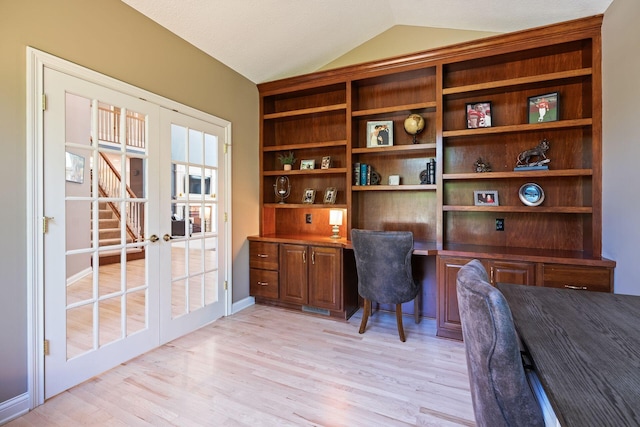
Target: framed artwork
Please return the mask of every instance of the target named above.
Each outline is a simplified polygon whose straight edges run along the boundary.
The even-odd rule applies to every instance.
[[[486,128],[491,127],[491,101],[482,101],[484,102],[470,103],[466,103],[466,113],[467,127],[468,129],[481,128]]]
[[[304,190],[303,199],[302,203],[307,204],[313,204],[315,200],[316,189],[308,188]]]
[[[559,120],[559,92],[553,92],[545,94],[534,96],[528,98],[528,123],[535,123],[550,122]]]
[[[321,167],[321,169],[329,169],[331,166],[331,156],[326,156],[322,158]]]
[[[335,187],[327,187],[324,194],[324,203],[327,204],[335,204],[336,201],[337,191]]]
[[[300,168],[301,170],[310,169],[315,169],[315,160],[313,159],[309,160],[301,160],[301,164]]]
[[[66,181],[71,182],[82,184],[84,181],[84,176],[85,158],[81,156],[69,152],[65,152],[65,177]]]
[[[494,190],[480,190],[478,191],[474,191],[474,206],[499,206],[498,195],[498,191]]]
[[[367,148],[393,146],[393,121],[369,121],[367,124]]]

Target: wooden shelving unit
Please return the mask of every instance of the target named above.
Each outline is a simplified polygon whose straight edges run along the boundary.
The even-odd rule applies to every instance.
[[[413,231],[418,255],[437,256],[437,269],[427,261],[421,279],[428,295],[438,295],[437,307],[433,299],[422,308],[426,315],[438,314],[438,334],[458,338],[460,330],[455,295],[455,274],[460,263],[474,257],[482,258],[489,271],[508,281],[521,281],[542,286],[553,282],[544,275],[556,264],[606,270],[611,283],[594,286],[599,290],[611,288],[615,262],[601,258],[602,187],[601,94],[601,15],[437,49],[421,53],[291,78],[259,85],[261,108],[260,170],[261,189],[261,235],[253,238],[286,243],[292,234],[312,245],[330,234],[329,209],[342,209],[346,219],[339,232],[346,238],[352,228]],[[528,123],[528,98],[557,91],[560,99],[559,120],[540,123]],[[541,139],[549,140],[549,170],[514,171],[519,153],[537,145]],[[332,156],[332,169],[283,171],[277,160],[278,154],[293,150],[298,159],[314,159],[318,168],[323,156]],[[393,145],[383,147],[367,147],[367,123],[373,121],[393,122]],[[467,129],[466,104],[491,101],[491,127]],[[541,206],[526,206],[518,198],[518,188],[531,181],[543,187],[546,197]],[[354,185],[354,167],[358,162],[370,165],[382,177],[379,185]],[[405,118],[415,112],[426,120],[426,129],[417,136],[417,143],[402,129]],[[291,181],[291,194],[284,204],[277,204],[272,185],[278,176],[285,176]],[[500,206],[475,206],[474,190],[497,190]],[[435,184],[420,184],[420,176],[430,158],[436,161]],[[336,187],[338,194],[336,205],[324,205],[320,196],[327,187]],[[478,157],[491,164],[492,172],[476,173],[472,168]],[[313,188],[317,193],[315,204],[301,204],[304,189]],[[340,283],[343,296],[353,291],[354,283]],[[389,175],[400,175],[400,185],[387,185]],[[505,231],[496,231],[496,219],[501,219]],[[347,239],[342,247],[350,247]]]

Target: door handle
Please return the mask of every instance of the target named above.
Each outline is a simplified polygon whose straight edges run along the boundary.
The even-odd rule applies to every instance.
[[[157,242],[159,239],[160,238],[156,235],[154,234],[150,236],[148,240],[152,242]]]
[[[171,240],[172,238],[169,234],[165,234],[163,237],[163,240],[167,242]]]

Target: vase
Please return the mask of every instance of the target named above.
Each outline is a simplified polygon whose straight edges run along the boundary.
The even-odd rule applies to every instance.
[[[290,164],[285,164],[284,166],[284,170],[286,171],[290,171],[292,169],[292,165]]]

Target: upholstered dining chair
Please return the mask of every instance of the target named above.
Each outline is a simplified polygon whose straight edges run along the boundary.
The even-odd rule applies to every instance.
[[[510,309],[506,300],[500,291],[489,284],[486,270],[479,260],[472,260],[460,269],[457,276],[456,288],[468,369],[474,411],[477,425],[491,427],[544,426],[543,414],[528,383],[523,366],[519,343]]]
[[[371,311],[371,301],[384,304],[395,304],[396,320],[400,341],[406,341],[403,325],[401,304],[416,299],[416,323],[419,323],[418,306],[419,285],[413,280],[411,260],[413,249],[413,233],[408,231],[377,231],[352,229],[351,236],[355,259],[358,278],[358,293],[364,300],[363,314],[359,332],[364,334]]]

